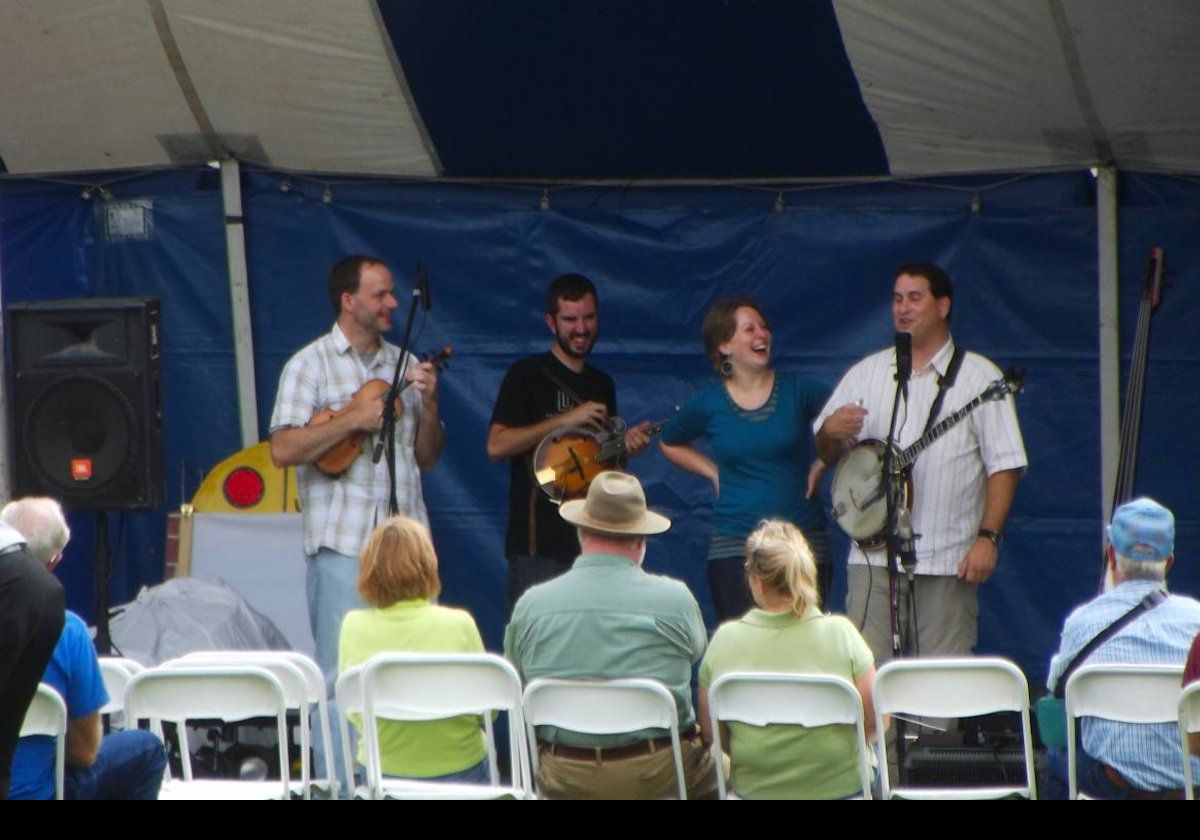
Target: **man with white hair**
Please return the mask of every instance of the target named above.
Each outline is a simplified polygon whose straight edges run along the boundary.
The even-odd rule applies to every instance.
[[[63,588],[30,549],[25,538],[18,530],[0,521],[0,801],[7,797],[12,761],[23,719],[63,627],[65,604]]]
[[[59,502],[47,497],[28,497],[20,500],[9,502],[0,512],[0,520],[22,534],[30,550],[43,564],[48,571],[53,571],[60,561],[71,536]]]
[[[526,682],[539,677],[591,680],[641,677],[659,680],[672,694],[676,702],[684,768],[689,797],[713,794],[716,787],[714,760],[698,735],[691,697],[692,668],[704,653],[707,637],[697,602],[683,582],[646,573],[642,568],[647,536],[667,531],[671,520],[647,509],[644,492],[636,477],[624,472],[600,472],[589,488],[586,500],[564,501],[558,513],[578,529],[582,552],[567,573],[527,590],[516,605],[505,635],[505,652]],[[660,798],[676,794],[677,786],[670,739],[665,730],[645,730],[615,735],[591,735],[543,725],[538,728],[539,788],[548,798],[599,799]]]
[[[1200,626],[1200,603],[1189,597],[1165,594],[1165,577],[1174,560],[1175,521],[1172,512],[1150,498],[1140,498],[1118,507],[1108,529],[1107,559],[1114,587],[1072,612],[1064,624],[1059,651],[1051,660],[1047,685],[1051,692],[1065,683],[1072,672],[1084,664],[1165,664],[1182,666]],[[1082,750],[1077,750],[1077,777],[1080,791],[1098,798],[1133,799],[1182,799],[1184,783],[1180,741],[1176,724],[1126,724],[1088,717],[1082,721]],[[1063,751],[1048,751],[1046,797],[1063,798],[1066,792],[1066,760]],[[1095,647],[1091,643],[1115,625],[1119,628]],[[1193,759],[1193,778],[1200,778],[1200,763]]]
[[[66,611],[64,624],[42,678],[62,696],[67,706],[66,771],[64,794],[66,799],[156,799],[167,760],[161,741],[146,730],[130,729],[103,736],[99,711],[109,700],[89,631],[81,618],[71,611]],[[54,499],[32,497],[8,503],[0,512],[0,520],[23,534],[32,553],[50,570],[61,561],[70,534],[60,505]],[[55,753],[53,739],[42,735],[21,738],[13,760],[10,799],[48,799],[53,797]]]

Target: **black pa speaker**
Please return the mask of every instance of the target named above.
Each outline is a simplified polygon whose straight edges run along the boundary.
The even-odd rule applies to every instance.
[[[9,305],[9,343],[15,495],[51,495],[71,509],[117,510],[158,508],[164,499],[164,470],[162,428],[160,304],[156,298],[78,298]]]

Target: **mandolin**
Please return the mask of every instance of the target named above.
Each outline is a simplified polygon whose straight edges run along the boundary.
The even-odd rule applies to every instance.
[[[367,433],[361,430],[355,430],[323,453],[315,462],[316,467],[330,477],[336,478],[343,474],[363,451],[362,442]],[[354,394],[348,404],[337,410],[327,407],[316,412],[309,421],[308,426],[322,425],[347,413],[351,408],[385,398],[391,383],[381,379],[371,379],[364,383]],[[427,354],[421,361],[432,363],[439,372],[445,368],[453,351],[451,346],[446,346],[440,351]],[[393,406],[398,419],[403,414],[403,406],[398,396],[412,384],[408,379],[401,383]]]
[[[534,480],[551,501],[557,504],[565,500],[583,498],[596,475],[606,470],[619,469],[623,466],[626,453],[624,438],[626,424],[619,418],[613,418],[605,429],[596,431],[583,427],[571,427],[558,430],[546,436],[535,448],[531,464]],[[666,420],[649,426],[646,433],[651,437],[659,434],[666,425]]]

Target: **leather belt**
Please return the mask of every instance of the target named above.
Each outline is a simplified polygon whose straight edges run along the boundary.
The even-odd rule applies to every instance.
[[[655,753],[660,749],[671,750],[671,739],[668,737],[636,742],[631,744],[612,747],[581,747],[541,742],[541,746],[554,756],[575,760],[600,762],[622,760]]]
[[[1102,764],[1106,776],[1115,786],[1135,799],[1144,800],[1182,800],[1186,798],[1182,789],[1176,790],[1148,791],[1135,787],[1114,768],[1106,764]]]

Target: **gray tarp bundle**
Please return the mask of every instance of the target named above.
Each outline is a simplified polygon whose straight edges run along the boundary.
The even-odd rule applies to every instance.
[[[236,592],[220,581],[207,581],[190,578],[178,578],[153,587],[143,588],[134,601],[116,608],[122,612],[111,620],[111,635],[115,651],[149,667],[196,650],[291,649],[286,639],[270,620],[247,604]]]

